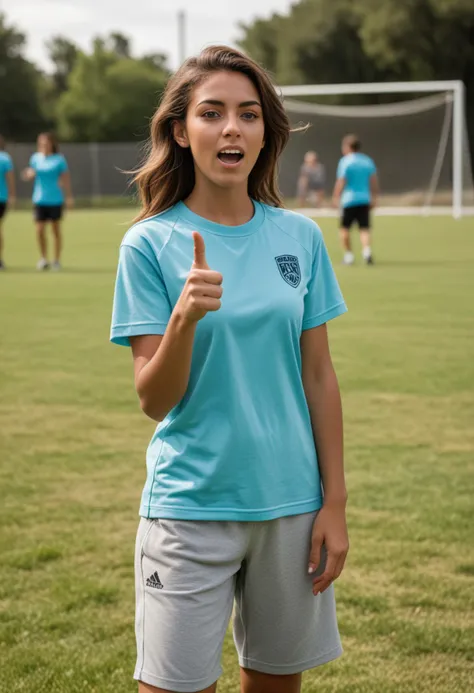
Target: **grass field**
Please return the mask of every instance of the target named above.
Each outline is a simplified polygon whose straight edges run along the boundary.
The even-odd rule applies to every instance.
[[[474,220],[378,219],[375,266],[336,267],[351,312],[331,325],[330,336],[344,401],[351,549],[346,569],[336,588],[345,655],[336,662],[306,675],[303,691],[310,693],[470,693],[474,684]],[[130,352],[107,343],[117,250],[127,224],[127,210],[106,212],[78,211],[67,218],[63,274],[35,273],[36,251],[29,213],[17,212],[7,217],[5,259],[9,269],[0,276],[1,335],[0,340],[0,693],[127,693],[137,690],[131,678],[134,664],[133,548],[139,497],[144,479],[144,452],[154,425],[140,413],[133,390]],[[224,649],[225,674],[219,687],[220,693],[238,692],[238,670],[230,634]],[[321,223],[334,261],[340,263],[334,219]]]

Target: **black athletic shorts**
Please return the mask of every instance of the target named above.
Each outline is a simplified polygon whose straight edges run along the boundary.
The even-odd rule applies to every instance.
[[[37,204],[34,208],[34,217],[37,222],[56,221],[62,219],[63,205],[45,205]]]
[[[353,223],[357,223],[360,229],[370,229],[370,205],[358,205],[344,208],[343,211],[340,223],[342,228],[350,229]]]
[[[0,218],[1,220],[4,216],[6,212],[7,208],[7,202],[0,202]]]

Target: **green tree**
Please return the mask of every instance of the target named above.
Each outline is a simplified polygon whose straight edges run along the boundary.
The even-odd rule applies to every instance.
[[[251,25],[241,27],[244,33],[240,43],[245,50],[273,72],[277,81],[282,84],[318,83],[344,81],[367,81],[384,77],[384,73],[376,68],[373,61],[366,55],[359,33],[362,19],[352,0],[303,0],[293,6],[288,16],[275,15],[268,20],[257,20]]]
[[[54,67],[52,74],[41,74],[39,87],[40,91],[40,101],[42,108],[43,115],[48,122],[50,127],[55,128],[56,123],[58,99],[63,93],[67,91],[69,77],[75,65],[79,50],[77,46],[67,38],[60,36],[53,36],[46,44],[46,49],[50,60]]]
[[[79,53],[73,70],[69,78],[69,89],[60,96],[57,109],[57,127],[59,135],[63,140],[78,141],[100,141],[103,135],[106,118],[104,111],[108,94],[106,79],[108,68],[118,60],[117,56],[105,49],[104,41],[97,38],[94,42],[92,54]]]
[[[25,37],[12,26],[7,25],[4,14],[0,14],[0,91],[1,97],[0,120],[0,132],[6,137],[13,140],[32,139],[44,125],[45,121],[41,111],[39,95],[40,85],[40,74],[36,69],[23,55],[25,47]]]
[[[357,4],[349,0],[305,0],[294,7],[293,29],[286,44],[286,55],[280,65],[280,72],[287,63],[287,56],[292,54],[294,74],[299,82],[314,83],[322,82],[331,83],[340,81],[351,82],[373,81],[386,77],[366,54],[360,38],[361,20],[360,15],[357,11]],[[287,74],[288,79],[294,75]]]
[[[120,141],[133,139],[137,137],[142,139],[146,136],[149,120],[157,106],[167,75],[161,72],[144,60],[121,59],[107,70],[107,79],[108,99],[105,105],[106,121],[104,128],[104,139],[111,141]]]
[[[474,164],[474,3],[470,0],[410,0],[402,4],[397,0],[387,0],[383,3],[372,0],[365,0],[366,5],[361,33],[365,53],[376,63],[391,72],[395,79],[412,80],[461,79],[466,86],[466,106],[468,130]]]
[[[251,55],[270,69],[280,84],[285,84],[460,79],[465,82],[467,93],[467,116],[471,144],[474,152],[474,2],[469,0],[360,0],[301,0],[291,8],[287,16],[274,16],[267,20],[259,19],[247,26],[242,26],[243,35],[240,44]],[[342,103],[354,101],[354,97],[341,96],[336,99]],[[381,95],[376,97],[379,101],[394,97]],[[356,99],[360,101],[375,98],[361,96]]]
[[[463,79],[469,83],[474,79],[474,3],[463,0],[411,0],[402,4],[397,0],[385,0],[384,4],[373,0],[366,0],[361,27],[361,36],[366,54],[379,65],[390,70],[401,79],[425,80],[436,79]]]
[[[460,78],[470,83],[474,76],[474,3],[470,0],[362,0],[354,4],[353,0],[301,0],[291,8],[287,16],[275,15],[267,20],[258,19],[250,25],[241,25],[243,33],[240,43],[245,50],[275,73],[279,83],[371,81],[375,79],[425,79]]]
[[[78,141],[126,141],[138,136],[143,137],[146,130],[147,120],[152,114],[158,102],[159,95],[168,76],[164,69],[158,69],[148,58],[138,59],[119,56],[116,51],[110,50],[110,44],[102,39],[95,39],[91,56],[80,52],[69,80],[69,89],[61,97],[58,104],[58,128],[60,136],[65,140]]]
[[[159,70],[164,73],[168,74],[167,61],[167,55],[160,53],[154,53],[150,54],[143,55],[142,62],[150,64],[153,67]]]
[[[239,26],[244,35],[240,42],[241,47],[259,63],[276,76],[278,65],[279,44],[280,38],[280,22],[286,23],[289,20],[275,13],[270,19],[266,20],[257,19],[251,24],[240,23]]]
[[[67,38],[60,36],[53,36],[46,44],[47,53],[50,60],[54,66],[54,71],[52,77],[56,93],[59,95],[63,92],[67,90],[69,77],[74,68],[77,58],[79,50],[77,46]]]
[[[120,57],[127,58],[131,57],[130,41],[128,37],[118,32],[114,32],[110,34],[107,42],[107,46],[111,52],[115,53]]]

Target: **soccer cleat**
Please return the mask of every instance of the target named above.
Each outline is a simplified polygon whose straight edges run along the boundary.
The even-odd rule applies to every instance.
[[[52,271],[60,271],[61,269],[61,265],[59,261],[56,261],[52,263],[51,267]]]
[[[372,255],[371,255],[366,258],[365,259],[365,264],[370,265],[374,265],[374,260]]]
[[[36,269],[39,271],[44,271],[48,269],[49,269],[49,265],[48,261],[44,258],[41,258],[38,262],[36,266]]]
[[[0,260],[0,271],[2,271],[6,270],[5,264],[4,264],[2,260]]]

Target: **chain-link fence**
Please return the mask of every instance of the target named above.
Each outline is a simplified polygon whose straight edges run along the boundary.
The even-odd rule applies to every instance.
[[[326,168],[327,175],[326,194],[330,195],[340,154],[340,138],[349,131],[354,130],[362,136],[365,151],[374,157],[379,170],[383,194],[390,204],[422,205],[429,189],[433,171],[439,151],[439,142],[445,116],[445,107],[441,105],[428,111],[398,118],[342,118],[289,111],[292,123],[310,122],[312,126],[307,132],[293,134],[282,158],[280,169],[279,185],[286,200],[295,197],[299,172],[305,151],[315,148]],[[78,203],[117,204],[121,202],[127,203],[135,192],[129,172],[137,168],[144,155],[143,143],[98,143],[62,144],[61,150],[68,162],[71,173],[73,192]],[[14,162],[17,179],[17,196],[21,201],[31,198],[32,184],[20,180],[21,170],[26,167],[35,148],[34,144],[12,144],[7,148]],[[436,185],[435,204],[450,204],[452,183],[451,156],[450,146],[446,146]],[[465,204],[473,204],[473,190],[470,166],[466,165],[464,173]]]
[[[80,144],[63,144],[60,151],[67,159],[71,175],[74,196],[79,199],[90,200],[97,198],[116,197],[129,197],[134,191],[129,184],[131,176],[125,172],[135,169],[143,156],[143,145],[135,143],[84,143]],[[30,158],[36,147],[32,144],[13,144],[8,146],[8,151],[12,157],[15,168],[17,180],[17,195],[19,199],[27,199],[31,197],[32,184],[20,180],[20,173],[28,164]]]

